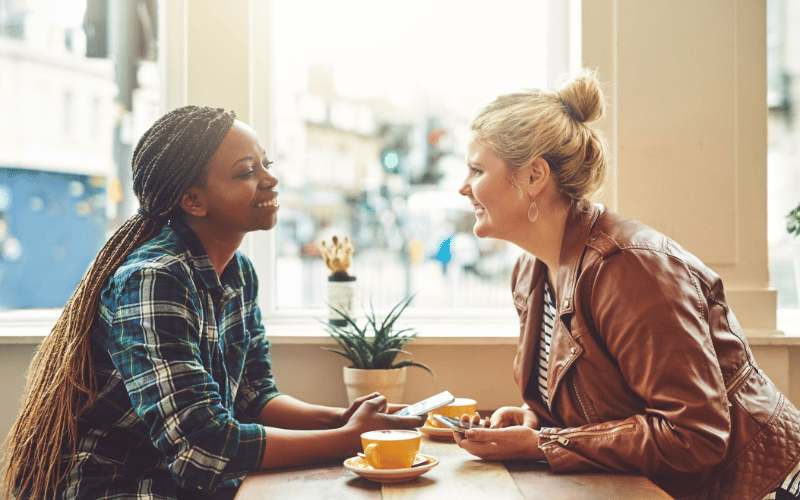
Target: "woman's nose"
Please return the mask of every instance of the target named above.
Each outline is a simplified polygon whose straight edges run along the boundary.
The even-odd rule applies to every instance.
[[[466,182],[465,181],[458,191],[461,195],[468,196],[469,194],[470,188],[468,183]]]
[[[260,188],[272,188],[276,186],[279,182],[277,178],[270,170],[264,169],[264,174],[260,183]]]

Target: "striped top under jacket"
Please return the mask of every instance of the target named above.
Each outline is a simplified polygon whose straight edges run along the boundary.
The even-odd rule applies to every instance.
[[[547,389],[547,375],[552,334],[557,309],[555,303],[555,299],[548,281],[545,279],[544,290],[544,301],[540,339],[538,367],[538,382],[539,392],[545,404],[549,407],[549,401]]]

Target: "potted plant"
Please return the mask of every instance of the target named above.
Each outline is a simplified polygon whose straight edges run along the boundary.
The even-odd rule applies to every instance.
[[[798,297],[800,297],[800,238],[797,237],[800,236],[800,203],[799,205],[788,213],[787,217],[787,232],[793,237],[793,243],[795,271],[795,278]]]
[[[324,322],[327,333],[338,343],[340,349],[323,347],[323,349],[336,353],[348,359],[352,365],[343,367],[344,380],[350,405],[358,397],[377,391],[382,393],[389,402],[397,403],[401,401],[408,366],[418,366],[435,376],[432,370],[423,364],[408,360],[395,361],[398,354],[411,354],[403,348],[419,334],[411,328],[394,331],[396,321],[413,299],[413,294],[394,306],[384,319],[380,319],[376,314],[371,303],[369,312],[365,311],[366,321],[361,327],[348,311],[336,310],[346,323],[344,326]]]

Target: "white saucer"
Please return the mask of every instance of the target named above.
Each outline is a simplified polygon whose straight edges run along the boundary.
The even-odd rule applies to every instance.
[[[363,458],[358,456],[350,458],[344,461],[344,466],[349,470],[366,479],[378,482],[400,482],[413,479],[425,473],[434,467],[439,464],[439,460],[433,456],[422,454],[418,454],[415,460],[415,464],[419,464],[406,469],[373,469]]]
[[[444,440],[455,441],[453,434],[453,430],[446,428],[441,428],[429,426],[424,426],[417,429],[421,432],[436,440]]]

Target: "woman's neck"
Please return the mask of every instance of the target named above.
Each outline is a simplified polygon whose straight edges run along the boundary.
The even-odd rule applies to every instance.
[[[525,229],[523,239],[518,245],[544,263],[550,271],[553,279],[557,278],[562,244],[571,208],[563,202],[540,207],[539,216],[536,221]],[[555,282],[551,280],[551,285],[556,286]]]
[[[202,219],[195,219],[190,217],[186,222],[189,227],[194,231],[200,241],[214,268],[217,275],[220,276],[232,258],[244,239],[244,235],[225,233],[220,233],[217,228],[213,230],[202,223]]]

